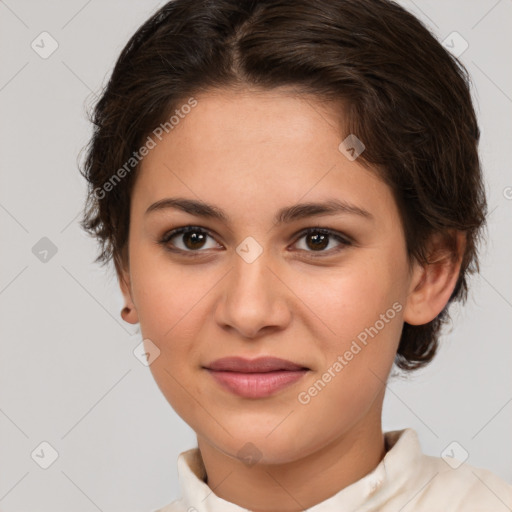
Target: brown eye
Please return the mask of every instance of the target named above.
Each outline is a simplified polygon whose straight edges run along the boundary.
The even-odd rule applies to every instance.
[[[201,228],[193,226],[186,226],[186,227],[176,229],[164,235],[160,243],[170,249],[185,252],[199,252],[203,249],[216,248],[220,246],[214,241],[212,246],[208,247],[207,244],[209,238],[213,239],[208,232]]]
[[[200,249],[204,245],[207,235],[202,233],[194,232],[183,233],[183,242],[186,247],[191,250]]]
[[[321,233],[317,234],[306,234],[306,245],[310,248],[314,250],[323,250],[328,246],[329,242],[329,235],[324,234]]]
[[[310,253],[319,253],[329,255],[343,249],[344,247],[352,245],[351,240],[347,237],[342,236],[340,233],[324,228],[309,228],[302,232],[298,240],[304,239],[304,243],[302,245],[299,249]],[[329,246],[329,250],[324,250]],[[300,246],[302,244],[296,243]]]

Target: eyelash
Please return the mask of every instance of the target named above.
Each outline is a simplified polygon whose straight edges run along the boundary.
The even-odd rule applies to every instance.
[[[340,243],[339,247],[325,251],[303,251],[311,254],[305,257],[312,258],[324,257],[325,255],[330,256],[339,252],[346,247],[353,245],[353,241],[348,237],[334,230],[318,226],[307,228],[298,233],[294,243],[295,244],[302,238],[311,234],[318,234],[327,235],[333,238]],[[170,240],[175,237],[181,235],[191,232],[195,232],[203,234],[215,239],[209,231],[198,226],[194,226],[190,225],[172,230],[164,234],[158,242],[161,245],[167,250],[173,253],[179,253],[188,257],[201,257],[206,250],[202,249],[185,251],[181,249],[173,248],[169,245]]]

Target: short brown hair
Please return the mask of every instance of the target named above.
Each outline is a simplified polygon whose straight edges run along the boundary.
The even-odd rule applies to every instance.
[[[418,327],[405,323],[395,361],[399,369],[412,370],[427,364],[436,353],[440,328],[448,318],[447,307],[453,300],[466,300],[468,274],[478,270],[477,246],[486,215],[486,202],[477,147],[480,133],[471,99],[469,74],[464,66],[444,48],[418,19],[392,0],[173,0],[166,4],[138,29],[124,48],[91,117],[94,130],[81,171],[89,186],[81,227],[97,238],[102,247],[96,261],[105,264],[112,259],[118,272],[127,262],[130,200],[138,165],[105,193],[104,185],[130,158],[152,130],[165,121],[184,98],[212,89],[253,86],[269,89],[286,85],[321,99],[343,101],[345,135],[355,134],[367,147],[357,160],[374,171],[391,187],[397,201],[404,228],[409,257],[427,263],[427,242],[433,233],[445,234],[449,240],[453,230],[465,231],[467,240],[458,280],[447,306],[433,321]]]

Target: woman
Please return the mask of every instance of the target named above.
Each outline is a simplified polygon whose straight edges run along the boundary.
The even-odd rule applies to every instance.
[[[175,0],[165,5],[137,31],[123,50],[94,114],[95,131],[83,172],[90,185],[83,225],[102,244],[98,262],[114,262],[126,305],[121,314],[125,322],[140,323],[145,356],[156,381],[171,406],[197,433],[198,448],[183,453],[177,461],[183,496],[160,511],[361,511],[506,510],[512,506],[512,487],[488,471],[464,464],[450,456],[439,458],[423,455],[414,429],[382,433],[381,415],[387,380],[393,364],[408,372],[424,366],[433,359],[450,302],[465,300],[468,274],[477,268],[477,245],[487,212],[477,148],[480,133],[470,95],[468,74],[415,17],[394,3],[382,0],[208,0]]]

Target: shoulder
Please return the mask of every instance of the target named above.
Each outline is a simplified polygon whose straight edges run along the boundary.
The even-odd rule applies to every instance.
[[[439,510],[449,510],[453,512],[487,512],[491,511],[504,512],[512,510],[512,485],[502,479],[488,470],[463,463],[451,458],[445,458],[423,455],[420,459],[421,469],[418,473],[415,485],[416,493],[404,511],[409,510],[431,510],[437,506]]]

